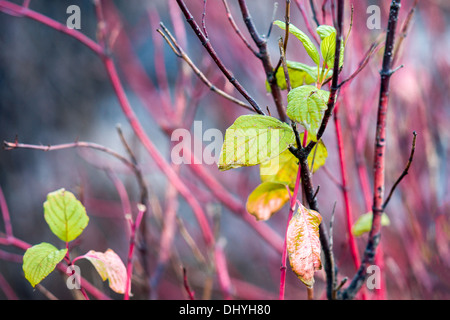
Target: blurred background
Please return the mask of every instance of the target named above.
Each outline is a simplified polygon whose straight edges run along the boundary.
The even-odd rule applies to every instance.
[[[146,233],[139,240],[147,249],[137,253],[133,286],[134,299],[186,299],[181,268],[186,267],[188,280],[197,298],[278,299],[282,238],[285,231],[288,205],[266,222],[257,222],[242,210],[251,191],[260,183],[258,166],[219,172],[216,165],[202,164],[207,173],[220,184],[238,205],[233,206],[218,198],[189,165],[173,166],[205,210],[219,246],[223,249],[230,280],[226,289],[215,271],[217,264],[210,249],[206,248],[196,220],[189,205],[175,192],[137,138],[122,111],[101,59],[79,41],[28,18],[8,14],[0,3],[0,140],[40,145],[52,145],[81,141],[97,143],[127,155],[116,128],[119,123],[142,169],[149,191],[148,211],[145,219]],[[402,1],[397,36],[402,41],[394,65],[403,67],[392,76],[388,120],[386,193],[403,171],[409,157],[413,130],[418,133],[414,160],[408,174],[398,187],[386,210],[391,223],[382,230],[381,251],[378,259],[382,272],[382,290],[363,290],[357,299],[450,299],[450,207],[449,184],[450,116],[449,83],[450,61],[450,2],[442,0],[419,1],[407,28],[403,30],[414,1]],[[185,20],[175,0],[102,1],[107,43],[131,104],[146,132],[166,160],[170,163],[171,133],[176,128],[192,129],[193,120],[202,121],[202,129],[216,128],[224,132],[238,116],[250,112],[211,92],[182,60],[178,58],[156,30],[162,21],[196,65],[216,86],[241,99],[238,92],[229,84],[206,52]],[[133,204],[139,201],[140,191],[133,173],[115,158],[94,150],[74,149],[47,152],[26,149],[6,150],[0,152],[0,182],[11,216],[14,236],[32,245],[45,241],[61,248],[65,245],[51,233],[43,218],[42,205],[48,193],[63,187],[73,192],[86,207],[91,222],[80,238],[70,245],[73,257],[91,250],[104,251],[110,247],[126,262],[129,240],[120,198],[112,177],[118,177],[123,183]],[[348,187],[354,220],[371,209],[373,151],[383,45],[377,48],[364,70],[339,94],[339,117],[343,130],[343,141]],[[210,41],[224,63],[259,104],[277,116],[272,97],[266,92],[264,68],[231,27],[222,1],[209,0],[206,7],[205,23]],[[318,199],[324,224],[328,225],[335,204],[334,249],[340,279],[354,276],[355,268],[349,251],[335,125],[331,120],[323,139],[328,151],[326,166],[313,175],[314,186],[320,185]],[[349,28],[352,4],[354,8],[353,26],[345,52],[345,63],[340,78],[345,80],[356,70],[374,42],[384,38],[390,1],[345,0],[345,35]],[[24,252],[11,246],[0,246],[0,299],[46,299],[45,289],[61,299],[72,299],[73,293],[67,289],[60,273],[56,272],[43,281],[41,289],[33,289],[23,275],[20,258]],[[29,8],[64,24],[69,16],[65,9],[74,3],[81,8],[81,33],[96,41],[99,33],[94,1],[54,1],[32,0]],[[285,2],[261,0],[247,2],[259,34],[267,34],[273,17],[284,21]],[[308,33],[308,26],[316,28],[309,1],[291,1],[291,23]],[[287,299],[307,299],[306,289],[288,267],[286,293]],[[87,263],[80,261],[82,275],[113,298],[122,298],[114,294]],[[286,58],[312,64],[300,43],[291,36]],[[320,23],[333,24],[330,13],[332,1],[313,1]],[[256,48],[243,22],[237,1],[228,0],[230,11],[236,23],[251,45]],[[272,64],[279,60],[278,38],[285,34],[274,27],[268,40]],[[366,22],[372,13],[366,10],[372,4],[380,7],[381,29],[369,29]],[[165,252],[160,251],[163,226],[169,223],[174,227],[173,241]],[[201,23],[204,1],[188,0],[186,4],[197,22]],[[325,275],[319,270],[314,289],[315,299],[325,299]],[[255,224],[275,235],[270,243],[255,230]],[[368,237],[364,234],[356,240],[361,257]],[[167,220],[168,212],[176,213],[177,219]],[[0,221],[0,233],[5,225]]]

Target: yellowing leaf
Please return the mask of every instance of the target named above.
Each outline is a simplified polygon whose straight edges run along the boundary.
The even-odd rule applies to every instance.
[[[306,208],[300,203],[298,203],[299,207],[297,211],[293,216],[289,224],[287,232],[287,247],[291,268],[297,276],[307,287],[311,288],[314,283],[314,273],[322,267],[320,258],[321,248],[319,236],[319,228],[322,218],[318,212]]]
[[[43,243],[33,246],[26,250],[23,259],[23,270],[26,278],[30,283],[34,287],[50,274],[56,267],[59,262],[63,259],[67,252],[67,249],[63,249],[59,250],[51,244],[43,242]]]
[[[295,183],[298,167],[298,160],[288,149],[276,157],[267,162],[260,164],[260,176],[262,182],[276,182],[285,184],[289,185],[290,189],[294,189]]]
[[[308,132],[312,139],[316,140],[316,135],[322,121],[324,112],[327,108],[327,104],[329,96],[329,92],[327,91],[321,90],[314,86],[309,85],[305,85],[294,89],[289,92],[288,97],[287,114],[289,118],[301,124]]]
[[[255,115],[245,115],[240,117],[227,129],[219,160],[218,168],[223,171],[244,166],[253,166],[267,161],[277,156],[294,143],[295,139],[292,128],[287,124],[275,118],[269,116]]]
[[[59,189],[59,190],[52,192],[47,195],[47,201],[44,202],[44,217],[52,232],[63,241],[69,242],[77,238],[82,232],[88,224],[89,220],[84,207],[76,198],[72,193],[63,189]]]
[[[126,286],[127,276],[126,268],[119,256],[111,249],[108,249],[105,253],[99,252],[92,250],[87,253],[79,258],[84,258],[88,260],[92,263],[104,282],[108,279],[110,288],[117,293],[124,294]]]
[[[362,235],[365,233],[370,231],[372,226],[373,215],[372,211],[369,212],[361,215],[354,224],[352,228],[352,231],[353,235],[357,237]],[[381,217],[381,224],[382,226],[386,226],[390,225],[390,220],[386,213],[383,213]]]
[[[289,199],[289,195],[286,188],[285,184],[273,182],[265,182],[261,184],[249,195],[246,206],[248,212],[254,216],[255,216],[257,220],[267,220],[276,212],[281,209],[284,205]]]

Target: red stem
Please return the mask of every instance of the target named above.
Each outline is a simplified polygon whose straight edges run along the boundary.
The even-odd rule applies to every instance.
[[[341,188],[345,206],[346,222],[347,231],[348,235],[348,243],[351,253],[354,265],[356,271],[358,268],[360,263],[360,259],[356,242],[355,238],[352,232],[353,218],[352,211],[352,207],[350,203],[347,181],[347,175],[346,170],[344,149],[343,142],[341,126],[341,122],[338,114],[339,108],[339,104],[337,101],[335,108],[334,118],[338,148],[338,152],[341,175],[342,183],[342,188]]]
[[[7,238],[13,237],[12,226],[10,218],[9,210],[7,205],[1,186],[0,189],[0,206],[4,223],[5,230]]]
[[[130,228],[131,229],[129,250],[127,262],[127,277],[124,298],[124,300],[129,300],[129,296],[131,283],[131,279],[133,267],[133,255],[135,246],[136,238],[136,231],[139,227],[143,217],[144,213],[146,210],[145,206],[139,204],[138,209],[138,214],[134,223],[131,218],[129,218]]]

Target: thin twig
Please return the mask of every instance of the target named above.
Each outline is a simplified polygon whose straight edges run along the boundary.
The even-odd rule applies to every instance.
[[[207,31],[206,24],[206,12],[207,0],[203,0],[203,9],[201,22],[202,24],[202,28],[204,33],[207,39],[208,38],[209,38]]]
[[[185,61],[204,84],[210,88],[210,90],[231,101],[251,111],[254,111],[254,109],[246,103],[230,95],[218,88],[209,81],[206,76],[202,73],[185,52],[180,46],[176,40],[162,22],[160,24],[162,30],[158,29],[157,30],[162,36],[166,41],[177,56]]]
[[[309,1],[310,3],[312,14],[313,16],[312,17],[317,26],[320,26],[320,23],[317,18],[317,15],[314,3],[314,0],[311,0]]]
[[[307,16],[305,8],[301,0],[295,0],[295,2],[302,16],[304,21],[305,21],[305,25],[308,31],[314,39],[318,45],[320,42],[319,38],[317,34],[313,29]]]
[[[188,295],[190,300],[195,300],[194,292],[191,289],[188,283],[187,276],[187,272],[185,267],[183,267],[183,284],[186,291]]]
[[[31,149],[43,151],[53,151],[65,149],[76,148],[85,148],[97,150],[101,151],[110,155],[116,158],[126,165],[132,169],[134,168],[134,164],[126,158],[115,151],[104,146],[95,143],[80,141],[70,143],[54,145],[46,145],[48,146],[41,145],[37,145],[20,143],[16,140],[15,142],[10,142],[4,141],[4,150],[23,149]]]
[[[265,72],[267,81],[269,84],[271,89],[271,93],[279,115],[281,121],[285,122],[287,118],[285,109],[283,106],[281,91],[277,83],[275,75],[275,71],[272,64],[270,57],[269,52],[267,45],[267,39],[260,35],[257,30],[249,11],[245,0],[238,0],[243,19],[252,38],[255,43],[259,49],[260,59],[263,65]]]
[[[410,167],[412,163],[415,151],[417,134],[414,130],[413,134],[413,138],[411,150],[409,158],[405,168],[400,176],[394,184],[391,189],[388,196],[385,201],[383,205],[383,210],[385,209],[389,202],[396,188],[401,181],[408,173]]]
[[[233,28],[237,34],[248,48],[256,57],[260,58],[260,56],[259,52],[254,49],[244,36],[235,22],[228,5],[227,0],[222,0],[223,4],[224,4],[228,19]]]
[[[363,58],[360,62],[357,69],[346,79],[341,82],[338,86],[341,87],[346,83],[354,79],[367,65],[370,60],[371,57],[377,52],[380,47],[381,41],[377,41],[373,43],[372,44],[369,49],[366,53]]]

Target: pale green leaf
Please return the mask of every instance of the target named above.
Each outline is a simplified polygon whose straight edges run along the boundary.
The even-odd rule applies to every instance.
[[[59,189],[59,190],[52,192],[47,195],[47,201],[44,202],[44,217],[52,232],[63,241],[69,242],[77,238],[82,232],[88,224],[89,220],[84,207],[76,198],[72,193],[63,189]]]
[[[127,277],[126,267],[120,258],[112,249],[109,249],[104,253],[91,250],[87,253],[79,258],[84,258],[90,261],[93,265],[101,277],[103,281],[109,280],[109,287],[115,292],[121,294],[125,293]]]
[[[34,287],[50,274],[54,270],[58,264],[65,256],[67,252],[67,249],[63,249],[59,250],[51,244],[43,242],[37,245],[35,245],[27,249],[23,257],[23,270],[26,278],[30,283]]]
[[[367,212],[369,213],[362,214],[353,225],[352,230],[353,235],[357,237],[362,235],[365,233],[370,231],[372,226],[373,215],[372,212]],[[386,226],[390,225],[390,220],[386,213],[383,213],[381,217],[381,224],[382,226]]]
[[[333,68],[334,64],[334,60],[336,44],[336,35],[337,34],[333,33],[323,39],[320,45],[322,56],[324,60],[329,68]]]
[[[316,30],[321,39],[322,40],[327,37],[331,34],[334,33],[336,34],[336,30],[333,26],[325,25],[320,25]]]
[[[324,112],[327,108],[327,104],[329,96],[329,92],[327,91],[321,90],[314,86],[309,85],[305,85],[289,91],[288,98],[287,114],[289,118],[301,124],[306,129],[313,140],[315,141],[316,139],[317,132],[321,124]]]
[[[320,64],[320,57],[319,53],[317,49],[308,36],[303,32],[292,24],[290,24],[289,27],[289,33],[293,34],[296,37],[301,41],[306,51],[311,58],[316,64],[318,67]],[[285,31],[286,27],[286,26],[285,22],[278,20],[277,20],[273,23]]]
[[[289,195],[285,184],[273,182],[264,182],[253,190],[249,196],[246,205],[247,210],[251,215],[255,216],[257,220],[267,220],[276,212],[280,210],[289,199]]]
[[[297,276],[307,287],[311,288],[314,283],[314,272],[322,268],[320,256],[321,252],[321,246],[319,236],[319,226],[322,220],[320,214],[314,210],[308,209],[298,202],[299,208],[290,220],[286,236],[287,245],[287,249],[291,267],[294,272]]]
[[[245,166],[253,166],[267,161],[277,156],[294,143],[295,137],[292,128],[287,124],[275,118],[269,116],[255,115],[245,115],[239,117],[226,131],[218,166],[222,171]]]

